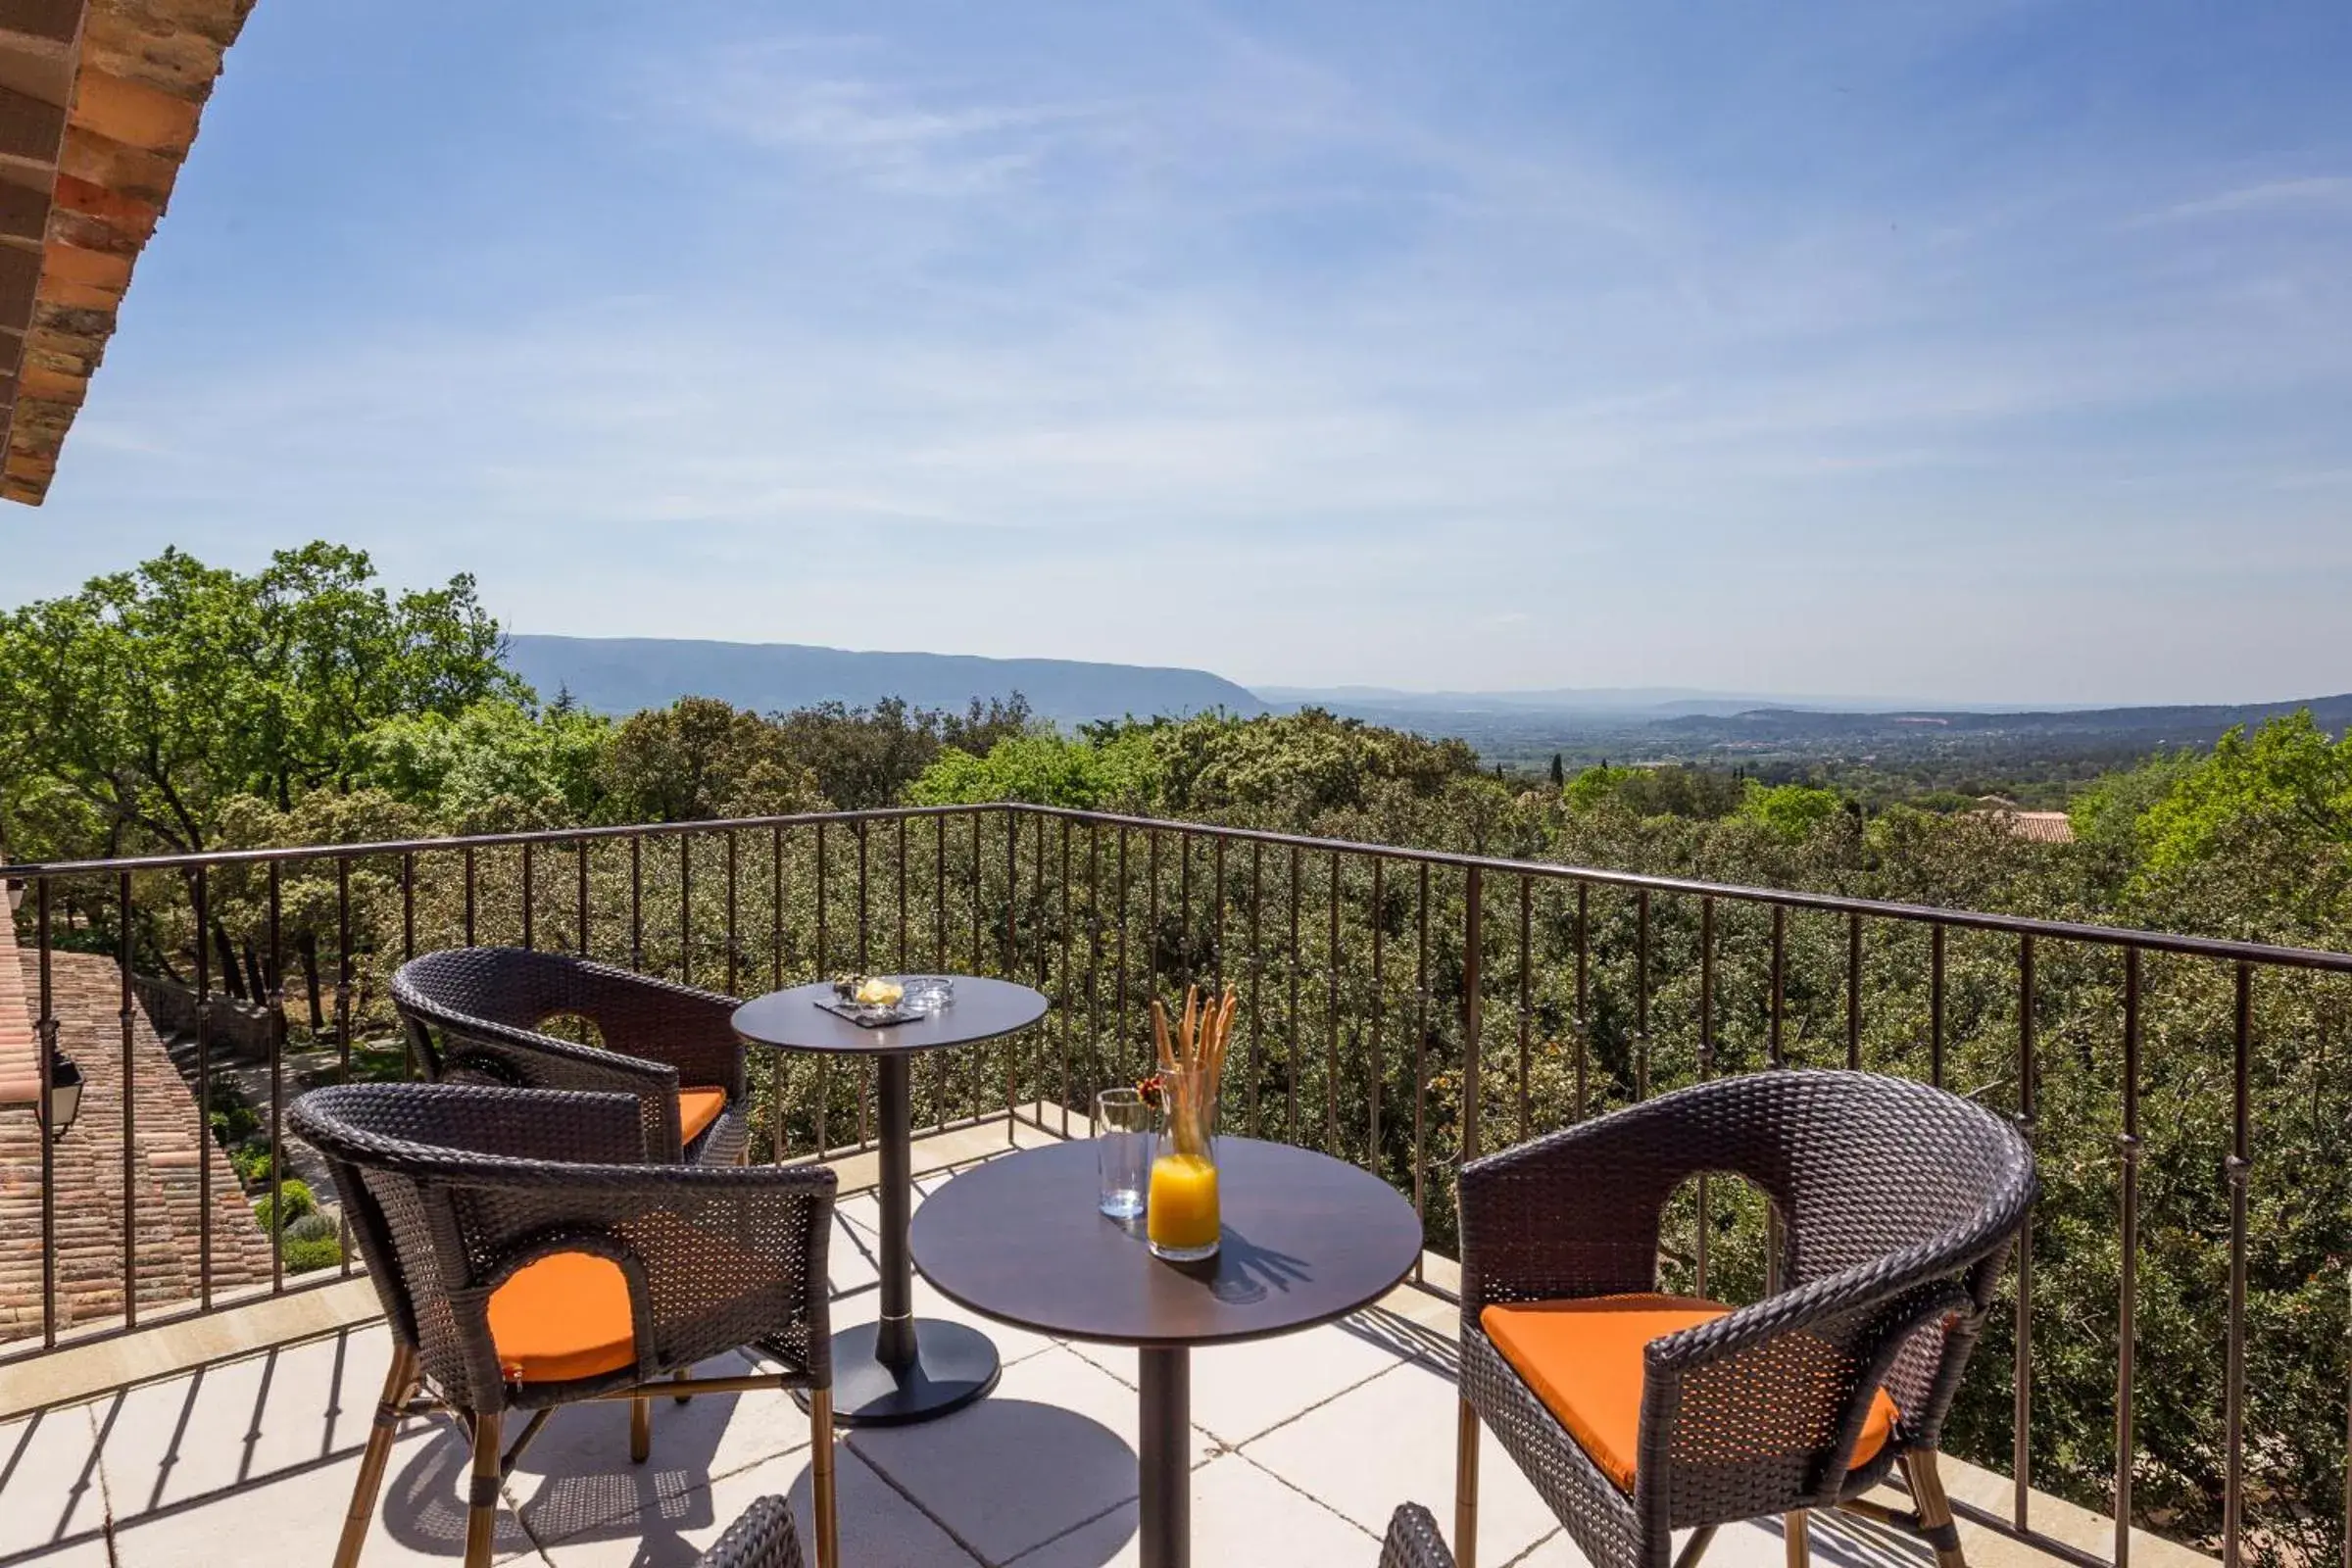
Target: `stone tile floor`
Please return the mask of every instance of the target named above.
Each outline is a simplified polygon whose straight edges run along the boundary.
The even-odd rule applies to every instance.
[[[322,1565],[330,1561],[390,1347],[377,1322],[0,1424],[0,1565],[157,1568],[246,1562]],[[1447,1517],[1451,1495],[1453,1310],[1438,1297],[1408,1287],[1343,1324],[1256,1345],[1200,1351],[1194,1356],[1195,1560],[1203,1565],[1294,1564],[1371,1568],[1389,1512],[1409,1497]],[[839,1458],[843,1560],[875,1568],[1093,1568],[1135,1561],[1135,1353],[1071,1344],[990,1325],[1006,1369],[990,1398],[930,1426],[844,1433]],[[651,1460],[628,1462],[624,1405],[582,1406],[558,1413],[509,1480],[497,1544],[502,1560],[565,1568],[659,1568],[691,1560],[757,1495],[789,1494],[807,1527],[808,1432],[799,1408],[779,1395],[657,1402]],[[403,1429],[364,1561],[373,1568],[461,1556],[464,1445],[444,1423],[418,1420]],[[1538,1498],[1490,1440],[1482,1506],[1483,1564],[1558,1568],[1581,1562]],[[838,1324],[875,1311],[875,1205],[869,1193],[843,1200],[834,1252]],[[1837,1523],[1814,1532],[1822,1568],[1917,1568],[1933,1558],[1909,1543]],[[1709,1568],[1782,1568],[1782,1542],[1769,1527],[1726,1531],[1708,1555]],[[970,1319],[917,1283],[920,1312]]]

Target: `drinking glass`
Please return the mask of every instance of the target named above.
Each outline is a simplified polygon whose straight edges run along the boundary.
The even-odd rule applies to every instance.
[[[1113,1219],[1132,1220],[1145,1213],[1153,1139],[1154,1111],[1136,1089],[1122,1088],[1102,1091],[1096,1098],[1095,1112],[1100,1179],[1100,1211]]]

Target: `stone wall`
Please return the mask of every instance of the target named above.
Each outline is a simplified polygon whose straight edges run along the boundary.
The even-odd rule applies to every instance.
[[[60,952],[52,955],[52,985],[60,1047],[80,1068],[86,1081],[77,1119],[54,1149],[58,1330],[119,1318],[124,1313],[124,1198],[126,1181],[135,1200],[136,1301],[141,1312],[191,1302],[198,1295],[201,1252],[200,1169],[210,1159],[212,1191],[212,1275],[216,1295],[270,1281],[270,1250],[246,1201],[225,1153],[198,1124],[196,1102],[143,1009],[130,1008],[128,1057],[135,1135],[125,1170],[123,1117],[125,1054],[121,970],[107,957]],[[30,1106],[0,1106],[0,1344],[42,1332],[41,1133]],[[0,1005],[32,1023],[38,1006],[36,956],[16,950],[11,922],[0,917],[0,964],[21,982],[21,999],[0,995]]]
[[[215,1054],[228,1052],[249,1059],[267,1060],[274,1025],[268,1009],[241,1004],[230,998],[215,993],[199,1007],[196,992],[188,986],[158,977],[133,975],[133,990],[153,1026],[169,1037],[194,1034],[200,1012],[210,1019],[210,1043]]]

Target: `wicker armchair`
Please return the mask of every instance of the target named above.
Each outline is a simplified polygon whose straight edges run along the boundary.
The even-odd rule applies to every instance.
[[[742,1160],[748,1129],[744,1047],[730,1025],[738,1000],[561,954],[507,948],[466,948],[425,954],[402,965],[392,979],[391,994],[427,1077],[539,1088],[630,1093],[641,1102],[647,1149],[655,1159],[727,1165]],[[580,1017],[593,1024],[605,1049],[566,1041],[542,1032],[551,1019]]]
[[[809,1395],[818,1564],[835,1568],[830,1341],[826,1260],[836,1178],[824,1167],[710,1168],[646,1162],[639,1103],[633,1097],[448,1084],[371,1084],[318,1089],[295,1102],[291,1127],[324,1156],[393,1333],[395,1348],[335,1563],[354,1568],[366,1539],[397,1424],[407,1413],[450,1412],[469,1431],[473,1454],[465,1559],[470,1568],[489,1563],[499,1486],[556,1406],[589,1399],[631,1402],[631,1458],[647,1458],[654,1396],[805,1389]],[[753,1345],[784,1370],[757,1375],[695,1379],[698,1361]],[[501,1433],[510,1412],[528,1413],[520,1434],[502,1455]]]
[[[771,1494],[759,1498],[733,1522],[713,1545],[697,1559],[697,1568],[803,1568],[804,1560],[799,1538],[786,1499]]]
[[[1688,1088],[1467,1165],[1460,1178],[1462,1371],[1454,1550],[1465,1568],[1474,1563],[1478,1447],[1483,1417],[1595,1568],[1668,1568],[1672,1529],[1695,1531],[1675,1568],[1690,1568],[1722,1523],[1785,1514],[1791,1568],[1805,1562],[1807,1509],[1844,1505],[1926,1536],[1943,1568],[1966,1568],[1936,1462],[1940,1429],[2036,1188],[2031,1152],[2014,1128],[1976,1104],[1916,1083],[1857,1073],[1779,1069]],[[1661,1209],[1679,1185],[1706,1171],[1745,1177],[1772,1199],[1781,1226],[1778,1293],[1741,1309],[1655,1294]],[[1916,1508],[1899,1513],[1859,1499],[1900,1462]]]
[[[1455,1568],[1454,1559],[1442,1541],[1435,1521],[1425,1508],[1416,1503],[1406,1503],[1396,1509],[1389,1526],[1379,1568]]]

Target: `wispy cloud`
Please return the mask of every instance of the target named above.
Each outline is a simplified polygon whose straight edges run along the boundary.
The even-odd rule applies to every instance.
[[[2046,65],[2062,10],[1990,5],[1679,27],[1644,12],[1607,18],[1155,6],[950,11],[811,4],[805,35],[725,0],[689,0],[697,26],[631,10],[576,44],[577,89],[522,102],[489,79],[452,144],[514,151],[473,192],[411,175],[344,178],[333,150],[379,133],[368,103],[273,105],[242,72],[218,111],[61,474],[46,523],[12,559],[50,588],[166,541],[232,557],[322,529],[356,539],[411,578],[469,568],[523,629],[712,635],[1204,663],[1248,679],[1462,686],[1669,683],[2085,697],[2223,695],[2337,684],[2332,611],[2352,581],[2352,306],[2330,215],[2348,194],[2314,149],[2352,110],[2319,95],[2263,136],[2260,102],[2231,100],[2231,174],[2180,153],[2161,69],[2101,53],[2107,120],[2085,131],[2064,110],[2090,88]],[[249,240],[201,226],[254,188],[321,191],[302,222],[258,200]],[[489,7],[452,24],[449,66],[501,18]],[[878,621],[861,587],[883,573],[909,612]],[[326,7],[270,24],[341,42]]]
[[[1104,119],[1103,105],[1053,102],[998,102],[866,74],[890,53],[869,39],[793,36],[733,43],[651,68],[641,85],[652,112],[755,148],[789,152],[886,192],[934,196],[984,194],[1032,175],[1059,138]]]
[[[2352,176],[2326,175],[2265,181],[2238,186],[2197,199],[2178,203],[2142,217],[2142,222],[2174,222],[2250,215],[2321,214],[2352,216]]]

